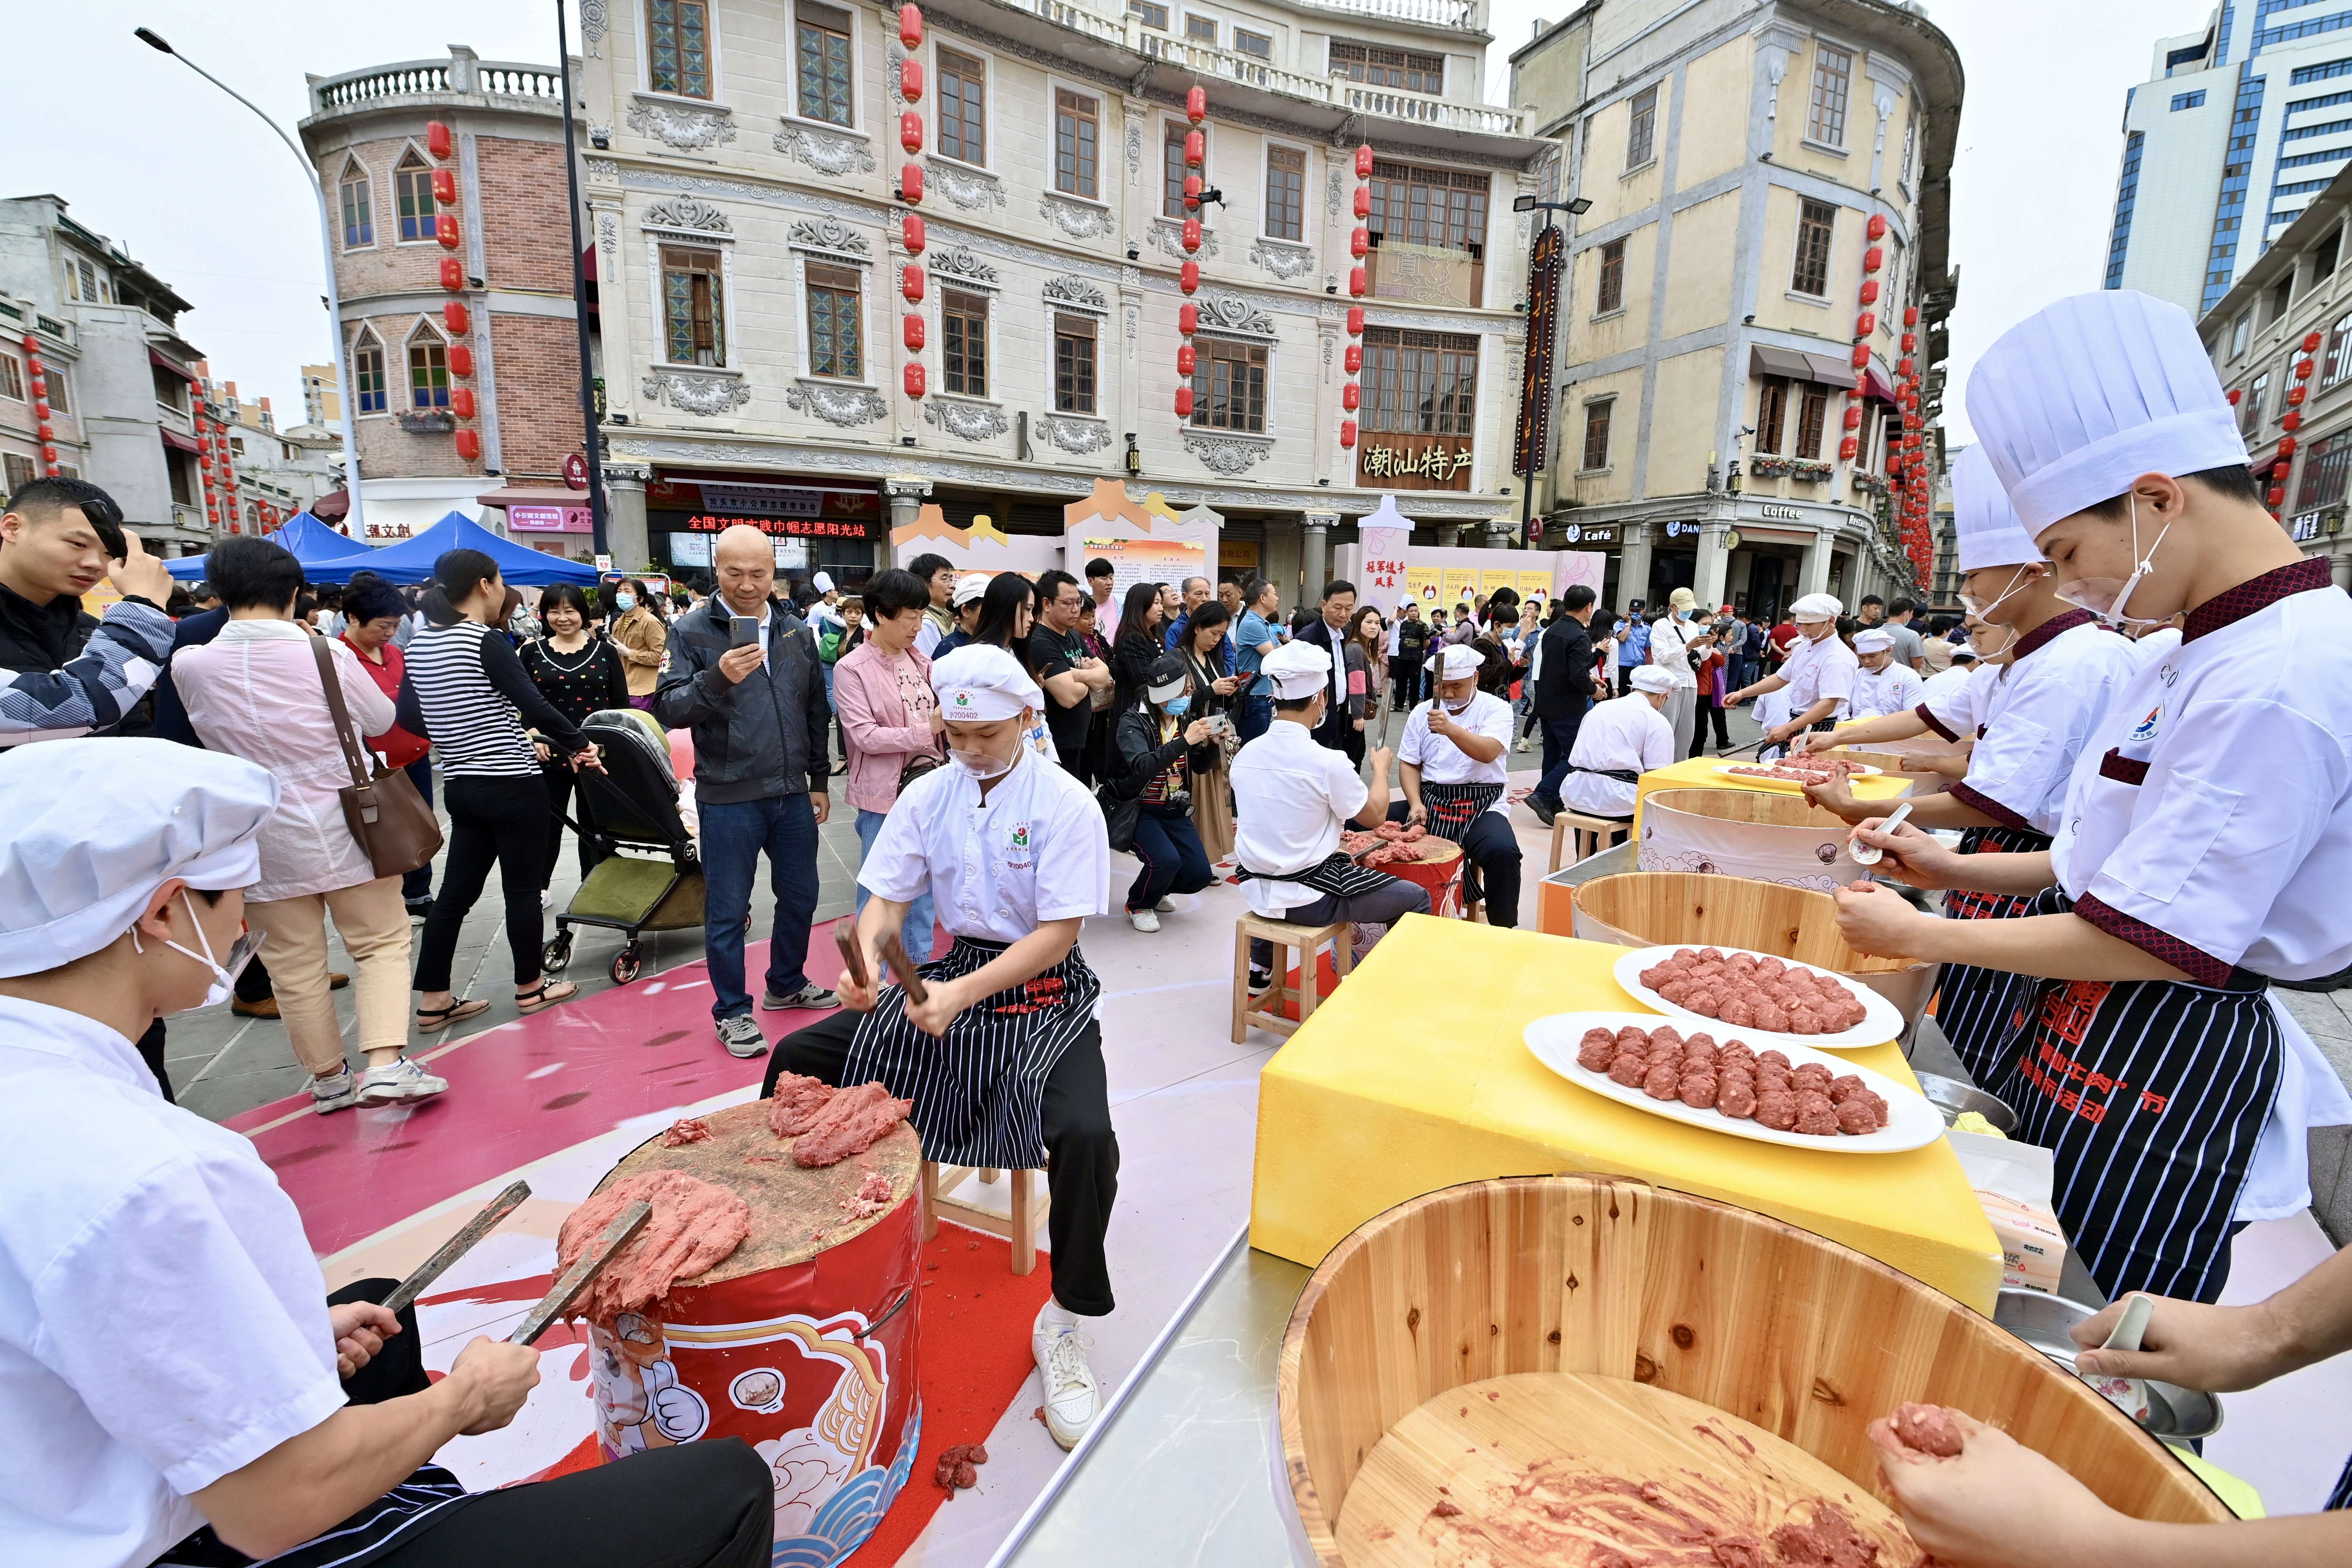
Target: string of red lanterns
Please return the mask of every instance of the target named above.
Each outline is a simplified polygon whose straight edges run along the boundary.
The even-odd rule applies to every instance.
[[[58,452],[53,443],[54,427],[48,423],[51,412],[47,395],[46,363],[40,356],[40,342],[29,331],[22,335],[20,342],[26,357],[26,369],[45,471],[47,477],[58,477]]]
[[[1352,156],[1357,183],[1352,200],[1352,212],[1356,221],[1350,234],[1349,249],[1352,261],[1348,287],[1351,300],[1360,301],[1368,292],[1367,258],[1370,247],[1368,222],[1370,211],[1370,180],[1373,170],[1373,151],[1369,144],[1359,144]],[[1342,384],[1341,399],[1342,412],[1351,416],[1360,405],[1360,375],[1363,360],[1361,344],[1365,312],[1361,303],[1351,304],[1346,310],[1346,329],[1350,341],[1345,351],[1344,367],[1348,379]],[[1339,439],[1342,449],[1352,449],[1358,444],[1359,420],[1349,416],[1341,420]]]
[[[1187,89],[1186,114],[1190,126],[1183,142],[1185,174],[1181,190],[1182,218],[1179,239],[1187,258],[1179,266],[1179,288],[1188,300],[1179,307],[1180,342],[1175,360],[1180,381],[1172,403],[1178,420],[1188,423],[1194,413],[1197,396],[1192,382],[1198,364],[1196,349],[1192,341],[1198,326],[1199,310],[1189,299],[1199,289],[1200,267],[1195,257],[1204,238],[1199,215],[1204,185],[1206,89],[1197,85]]]
[[[904,395],[919,401],[928,394],[927,368],[919,357],[927,343],[926,321],[919,309],[927,291],[926,273],[919,260],[928,247],[925,222],[916,212],[901,214],[901,242],[908,258],[901,268],[900,293],[907,308],[902,317],[902,344],[909,356],[901,372]],[[907,52],[897,67],[898,95],[908,106],[920,102],[925,88],[923,67],[915,55],[924,36],[919,6],[906,3],[898,13],[899,42]],[[908,160],[900,170],[899,196],[908,207],[919,206],[924,196],[923,165],[919,160],[924,146],[923,117],[911,107],[900,113],[899,142]]]
[[[467,339],[472,326],[469,309],[461,300],[450,299],[442,306],[443,321],[451,341],[447,349],[447,366],[452,378],[470,380],[474,374],[473,353]],[[431,186],[436,204],[442,207],[455,207],[460,200],[457,172],[441,167],[432,172]],[[427,150],[437,162],[447,162],[454,154],[454,138],[446,123],[431,121],[426,127]],[[436,216],[436,237],[443,247],[454,253],[463,239],[459,219],[454,212],[442,211]],[[468,464],[479,459],[483,451],[479,431],[460,426],[453,434],[455,455]],[[471,387],[452,386],[446,405],[456,420],[473,420],[478,413],[477,397]],[[467,282],[463,263],[455,254],[443,258],[438,270],[442,288],[452,294],[461,292]]]

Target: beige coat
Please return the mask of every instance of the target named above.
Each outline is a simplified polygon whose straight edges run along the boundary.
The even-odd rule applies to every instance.
[[[628,691],[632,697],[649,696],[654,692],[666,648],[667,632],[660,619],[640,605],[618,619],[612,626],[611,639],[619,650],[625,665]]]

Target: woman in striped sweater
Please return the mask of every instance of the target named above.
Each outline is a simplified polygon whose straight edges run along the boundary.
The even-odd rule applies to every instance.
[[[548,983],[541,972],[542,920],[540,895],[548,847],[550,807],[530,729],[579,769],[602,766],[581,731],[541,696],[503,631],[510,594],[490,555],[462,548],[440,555],[422,601],[428,626],[407,648],[407,668],[442,771],[450,831],[440,893],[423,929],[414,984],[422,995],[415,1018],[420,1032],[436,1032],[488,1009],[488,1002],[453,996],[451,969],[461,924],[480,895],[494,862],[500,871],[518,1012],[532,1013],[577,993],[571,983]]]

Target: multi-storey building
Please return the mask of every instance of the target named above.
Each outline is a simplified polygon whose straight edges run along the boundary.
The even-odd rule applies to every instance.
[[[216,526],[206,516],[210,495],[199,460],[205,441],[193,399],[199,352],[181,336],[176,323],[188,303],[115,242],[75,221],[60,196],[43,195],[0,201],[0,481],[9,492],[45,471],[85,479],[104,488],[121,504],[128,522],[158,553],[173,555],[208,549]]]
[[[559,79],[552,68],[486,61],[456,46],[446,60],[405,62],[309,79],[314,112],[299,128],[330,197],[347,362],[353,383],[363,537],[376,544],[410,536],[454,510],[479,518],[485,507],[573,501],[583,499],[562,487],[564,460],[583,444]],[[335,392],[330,369],[305,417],[320,424],[337,416],[325,402]],[[576,555],[587,551],[587,523],[559,512]]]
[[[241,399],[235,381],[214,381],[205,362],[197,363],[198,386],[206,416],[218,475],[228,482],[215,488],[236,494],[235,516],[223,516],[224,531],[252,534],[268,532],[341,487],[340,434],[310,424],[280,430],[268,397]]]
[[[935,502],[951,524],[985,513],[1010,532],[1060,533],[1065,506],[1107,477],[1221,513],[1223,568],[1319,586],[1331,549],[1391,489],[1433,542],[1517,524],[1508,438],[1516,408],[1527,227],[1510,210],[1548,147],[1525,136],[1521,111],[1481,104],[1484,0],[1089,0],[1015,7],[978,0],[924,3],[919,37],[904,41],[898,8],[811,0],[620,0],[592,11],[583,35],[587,190],[599,291],[616,553],[689,574],[704,567],[711,521],[748,517],[777,533],[793,561],[863,571],[882,552],[886,523]],[[1183,249],[1188,89],[1206,89],[1200,249]],[[1199,315],[1189,375],[1177,368],[1186,305]],[[1362,407],[1341,407],[1352,350],[1360,352]],[[1198,263],[1197,292],[1181,291],[1185,261]]]
[[[1609,553],[1609,596],[1656,602],[1676,587],[1769,616],[1805,592],[1918,594],[1933,562],[1916,566],[1902,531],[1904,492],[1890,482],[1906,442],[1932,479],[1955,276],[1948,268],[1948,172],[1958,125],[1963,78],[1954,47],[1914,8],[1874,0],[1601,1],[1538,36],[1512,58],[1519,82],[1562,157],[1561,198],[1591,204],[1574,217],[1559,317],[1557,437],[1544,500],[1548,542]],[[1933,531],[1931,504],[1912,513],[1923,553]]]
[[[303,423],[331,427],[341,425],[341,401],[335,367],[331,364],[307,364],[300,367],[304,409]]]
[[[2352,267],[2344,248],[2352,217],[2352,170],[2338,174],[2240,276],[2200,323],[2201,335],[2237,411],[2257,479],[2267,487],[2270,508],[2307,555],[2327,558],[2338,584],[2352,587],[2352,538],[2345,526],[2348,486],[2352,486]]]
[[[2127,92],[2123,122],[2124,142],[2103,282],[2168,299],[2198,316],[2210,310],[2352,156],[2352,8],[2306,0],[2226,0],[2213,8],[2200,32],[2156,40],[2148,79]]]

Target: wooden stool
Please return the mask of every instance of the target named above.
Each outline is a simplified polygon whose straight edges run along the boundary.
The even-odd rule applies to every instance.
[[[1237,919],[1233,992],[1233,1043],[1241,1044],[1252,1026],[1287,1037],[1310,1016],[1318,1005],[1319,982],[1317,962],[1320,947],[1328,941],[1334,944],[1334,966],[1338,976],[1343,980],[1352,969],[1350,922],[1339,921],[1318,927],[1290,923],[1251,914]],[[1253,939],[1271,942],[1274,982],[1261,996],[1253,999],[1249,990],[1249,948]],[[1288,985],[1286,952],[1297,952],[1301,983],[1296,989]],[[1296,1021],[1281,1016],[1280,1007],[1295,998],[1299,1003],[1299,1017]]]
[[[1549,869],[1553,873],[1561,869],[1564,837],[1572,829],[1575,834],[1573,860],[1580,861],[1629,836],[1632,824],[1590,816],[1563,810],[1557,814],[1552,823]]]
[[[949,1166],[943,1171],[937,1162],[924,1161],[920,1173],[924,1240],[935,1239],[942,1212],[969,1227],[1008,1239],[1012,1251],[1012,1272],[1018,1277],[1033,1273],[1035,1262],[1035,1236],[1050,1210],[1050,1194],[1042,1190],[1041,1171],[1015,1170],[1011,1173],[1009,1217],[951,1195],[957,1188],[976,1173],[983,1184],[993,1184],[1005,1173],[999,1169]]]

